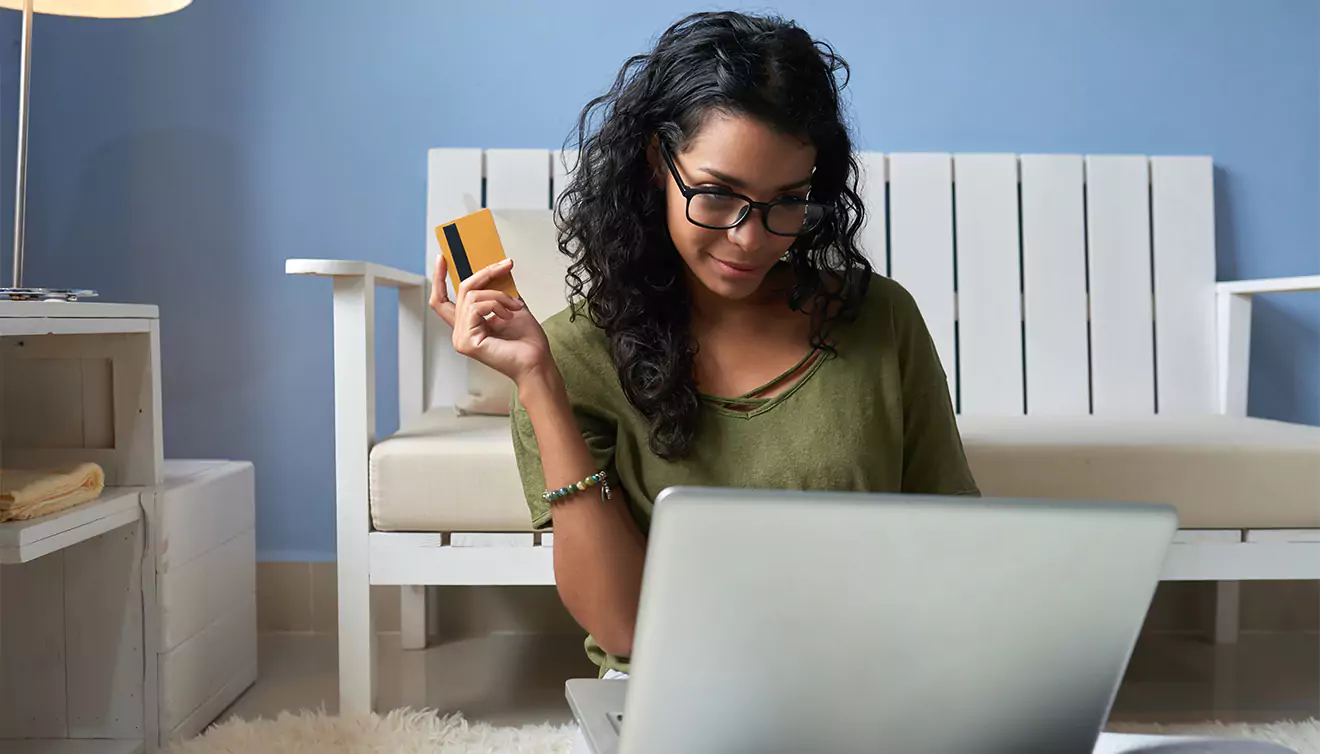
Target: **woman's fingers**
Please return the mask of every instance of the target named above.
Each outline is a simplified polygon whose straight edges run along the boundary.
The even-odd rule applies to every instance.
[[[453,328],[456,318],[456,308],[454,303],[448,299],[446,283],[447,265],[443,254],[438,254],[433,276],[429,307]]]
[[[497,301],[502,304],[505,308],[512,310],[519,310],[525,307],[525,304],[519,299],[514,298],[501,291],[492,289],[484,289],[482,290],[472,291],[467,294],[467,300],[472,302],[487,301]]]
[[[500,291],[492,289],[468,290],[460,298],[455,319],[453,340],[456,349],[465,355],[474,355],[474,347],[489,335],[499,333],[501,324],[511,320],[516,312],[525,308],[523,302]]]
[[[471,307],[473,313],[484,320],[488,316],[493,315],[503,320],[512,319],[513,313],[510,308],[501,302],[496,300],[474,302]]]
[[[432,287],[431,306],[453,329],[453,345],[460,354],[475,357],[482,341],[503,329],[500,325],[512,319],[515,312],[525,309],[525,304],[520,300],[488,286],[499,277],[508,274],[512,267],[512,261],[507,259],[478,271],[460,283],[454,300],[449,300],[444,286],[447,267],[442,254],[437,261]]]
[[[461,283],[457,292],[460,299],[468,292],[487,288],[491,281],[502,275],[508,274],[512,267],[512,260],[507,258],[497,263],[486,267],[476,272]]]
[[[514,312],[524,308],[522,302],[498,291],[488,289],[470,292],[462,299],[457,319],[456,330],[465,329],[470,333],[480,330],[487,323],[487,318],[492,315],[506,321],[512,318]]]

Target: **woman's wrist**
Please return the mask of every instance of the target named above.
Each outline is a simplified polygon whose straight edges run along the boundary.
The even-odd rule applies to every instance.
[[[548,366],[531,371],[516,382],[518,399],[524,409],[533,412],[560,403],[567,403],[567,395],[563,380],[555,364],[551,362]]]

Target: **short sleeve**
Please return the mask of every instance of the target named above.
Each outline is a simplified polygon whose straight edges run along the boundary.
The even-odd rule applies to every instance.
[[[519,400],[515,388],[510,413],[514,451],[524,493],[531,514],[533,529],[546,529],[551,523],[551,507],[541,497],[546,488],[538,443],[531,421]],[[575,419],[598,469],[610,469],[613,463],[617,433],[615,426],[600,414],[579,402],[573,402],[573,411]]]
[[[894,319],[899,356],[903,399],[903,452],[902,491],[917,494],[980,495],[968,464],[959,431],[949,389],[947,375],[940,361],[934,342],[914,300],[908,292],[891,281],[886,281],[893,289]]]
[[[939,386],[933,388],[904,408],[904,445],[902,483],[902,492],[918,494],[961,495],[979,495],[979,491],[967,462],[947,387]]]

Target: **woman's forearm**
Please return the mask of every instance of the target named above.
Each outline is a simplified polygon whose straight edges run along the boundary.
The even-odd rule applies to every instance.
[[[615,656],[628,657],[632,649],[646,543],[631,515],[621,487],[613,484],[610,499],[602,501],[598,488],[588,489],[553,505],[555,581],[563,603],[581,626],[590,632],[602,649]],[[575,483],[599,471],[573,416],[567,394],[557,371],[519,385],[519,397],[535,431],[547,490]]]

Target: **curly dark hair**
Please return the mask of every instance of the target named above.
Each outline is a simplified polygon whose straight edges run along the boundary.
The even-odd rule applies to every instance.
[[[558,203],[560,251],[572,258],[567,277],[573,316],[584,313],[605,332],[625,397],[650,423],[649,447],[668,461],[688,455],[697,429],[701,403],[693,372],[696,347],[691,331],[691,296],[681,260],[667,229],[664,191],[657,187],[647,150],[657,138],[679,154],[711,113],[750,116],[776,131],[807,139],[818,150],[810,196],[832,207],[821,227],[793,244],[787,258],[794,277],[789,304],[812,315],[811,344],[834,356],[829,336],[833,323],[854,318],[866,294],[872,268],[857,244],[865,213],[857,189],[859,171],[839,98],[850,69],[831,47],[787,20],[729,12],[687,15],[664,32],[650,52],[627,59],[609,90],[586,105],[569,142],[579,150],[577,166]]]

